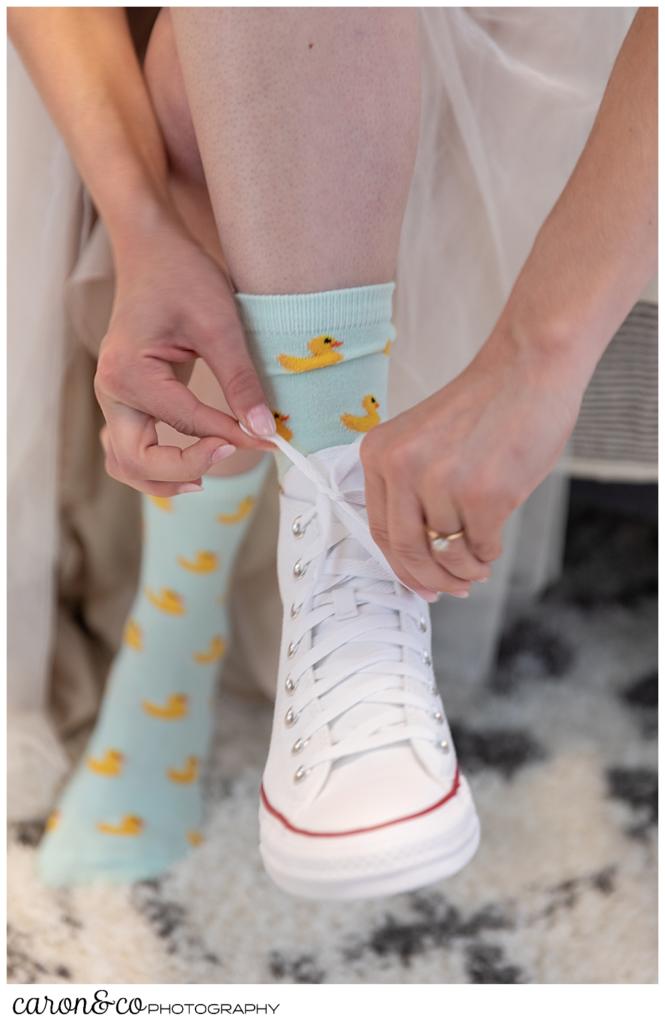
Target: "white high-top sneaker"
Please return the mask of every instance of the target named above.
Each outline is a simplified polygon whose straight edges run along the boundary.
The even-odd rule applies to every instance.
[[[284,619],[273,732],[261,790],[260,825],[262,858],[268,874],[282,889],[302,897],[340,899],[378,896],[417,888],[457,872],[471,859],[478,845],[480,830],[469,787],[459,770],[432,667],[428,604],[398,581],[369,533],[364,506],[364,481],[358,443],[326,449],[306,458],[278,437],[276,443],[293,463],[282,483],[278,568]]]

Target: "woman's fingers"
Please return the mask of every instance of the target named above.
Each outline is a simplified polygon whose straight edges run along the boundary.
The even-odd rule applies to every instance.
[[[107,469],[112,476],[148,493],[157,493],[147,488],[157,482],[177,484],[197,481],[218,461],[233,454],[236,448],[219,438],[203,438],[185,449],[174,446],[159,446],[154,419],[144,414],[116,403],[104,409],[108,426],[103,435],[107,457]]]
[[[437,593],[444,592],[461,596],[468,592],[468,581],[457,577],[438,563],[434,558],[427,542],[422,508],[413,490],[396,486],[387,486],[387,520],[389,540],[389,549],[387,556],[393,565],[395,555],[406,569],[419,582],[420,587]]]
[[[492,562],[499,558],[502,552],[502,529],[503,523],[508,517],[509,512],[504,516],[500,516],[492,502],[487,502],[470,507],[465,514],[465,537],[466,543],[471,551],[479,561],[486,563]]]
[[[365,476],[367,512],[372,535],[401,581],[429,601],[441,592],[462,595],[468,592],[469,578],[485,578],[488,574],[487,566],[480,568],[479,564],[468,552],[463,564],[473,577],[461,577],[437,560],[429,546],[424,519],[424,513],[415,491],[407,486],[391,485],[375,467],[378,461],[368,437],[363,443],[360,450]]]
[[[490,566],[476,557],[467,542],[466,529],[463,535],[450,541],[443,550],[438,550],[432,544],[432,539],[426,534],[427,542],[434,560],[455,577],[471,582],[485,581],[490,575]],[[425,506],[425,517],[428,529],[432,530],[444,538],[463,529],[460,515],[454,511],[452,504],[438,502],[433,511]]]
[[[201,402],[185,384],[177,379],[169,365],[159,360],[142,361],[135,374],[122,373],[122,381],[115,381],[101,360],[95,383],[97,397],[108,425],[115,466],[121,479],[144,491],[148,481],[183,483],[199,479],[219,460],[232,454],[236,447],[268,447],[266,442],[248,437],[233,417]],[[157,420],[166,423],[183,435],[200,438],[187,448],[159,445],[155,424]]]
[[[242,325],[234,303],[223,329],[223,346],[217,338],[200,353],[215,375],[222,389],[229,406],[237,418],[256,435],[264,438],[275,434],[275,420],[269,408],[257,373],[248,351]]]
[[[491,574],[491,566],[479,560],[471,553],[463,536],[449,542],[448,548],[441,552],[431,547],[433,557],[437,563],[457,578],[463,579],[470,583],[477,582],[486,582]],[[444,534],[444,530],[436,532]]]
[[[105,467],[108,475],[122,483],[150,496],[161,497],[172,497],[180,494],[192,492],[201,489],[202,483],[201,479],[180,484],[164,483],[159,481],[129,479],[123,475],[115,456],[109,434],[108,427],[104,426],[100,433],[100,440],[105,453]]]
[[[114,452],[125,478],[178,483],[197,479],[207,473],[212,465],[235,452],[237,447],[218,437],[204,437],[185,448],[172,445],[159,445],[154,419],[131,409],[124,409],[113,420],[109,420],[109,429],[112,435]]]
[[[243,447],[257,447],[257,442],[246,435],[233,417],[200,401],[188,387],[174,376],[169,365],[155,359],[156,366],[145,372],[140,382],[128,375],[132,383],[123,385],[113,397],[123,405],[146,414],[155,420],[165,422],[183,435],[200,438],[212,437]]]
[[[184,383],[177,379],[172,365],[164,360],[149,356],[128,363],[122,350],[108,346],[101,353],[95,378],[95,392],[110,429],[117,459],[127,476],[154,479],[150,474],[148,465],[142,462],[145,445],[138,444],[135,431],[126,430],[120,438],[117,431],[124,425],[129,428],[147,420],[165,422],[183,435],[210,440],[213,444],[197,451],[202,454],[226,443],[241,447],[264,448],[267,442],[247,436],[233,417],[200,401]],[[180,474],[200,455],[190,455],[184,463],[173,453],[160,463],[166,479],[188,479]],[[209,467],[197,463],[198,475]]]
[[[385,483],[380,475],[371,471],[366,473],[365,482],[365,492],[368,520],[373,538],[387,558],[396,574],[404,585],[417,592],[426,600],[430,601],[436,598],[437,592],[423,588],[419,581],[413,576],[391,550],[388,531],[387,518],[387,504]]]

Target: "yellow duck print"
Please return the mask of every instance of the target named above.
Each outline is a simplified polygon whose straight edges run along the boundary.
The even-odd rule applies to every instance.
[[[143,710],[148,714],[154,717],[166,720],[174,720],[182,718],[187,714],[188,706],[188,699],[186,695],[182,694],[171,694],[164,705],[159,705],[145,699],[142,704]]]
[[[369,394],[363,397],[361,404],[366,411],[366,415],[362,416],[358,416],[347,413],[341,415],[340,420],[347,429],[358,432],[366,432],[380,423],[380,418],[377,411],[380,405],[376,398],[373,395]]]
[[[97,774],[109,776],[117,776],[121,773],[124,761],[123,755],[120,751],[113,749],[108,749],[102,758],[89,757],[86,762],[89,770]]]
[[[46,822],[45,827],[45,832],[50,832],[54,831],[57,827],[59,823],[61,814],[59,810],[54,810],[49,816]]]
[[[143,647],[142,631],[136,620],[130,619],[126,624],[123,635],[124,643],[131,648],[137,651],[141,651]]]
[[[119,824],[112,824],[105,822],[98,823],[97,827],[99,831],[107,835],[126,836],[139,836],[143,830],[144,823],[140,817],[133,815],[125,815],[121,820]]]
[[[235,512],[226,515],[221,514],[217,517],[217,521],[224,525],[233,525],[240,522],[250,514],[255,504],[255,499],[251,495],[241,500]]]
[[[174,591],[167,588],[162,588],[158,593],[146,587],[145,592],[148,599],[155,608],[167,614],[174,615],[183,615],[185,610],[182,597]]]
[[[290,373],[300,373],[333,365],[343,360],[343,355],[335,350],[342,347],[344,343],[328,335],[321,335],[310,340],[307,346],[312,356],[306,357],[291,356],[281,353],[277,358],[280,365]]]
[[[196,663],[201,664],[208,664],[216,662],[224,655],[225,646],[221,635],[215,635],[212,639],[209,648],[205,651],[194,653],[193,657]]]
[[[189,560],[182,556],[178,556],[178,564],[184,569],[190,572],[200,574],[207,574],[216,571],[219,565],[219,560],[216,554],[211,551],[197,551],[196,556],[194,560]]]
[[[153,504],[156,507],[164,511],[172,511],[173,506],[171,497],[160,497],[150,495],[149,499]]]
[[[273,414],[276,424],[276,433],[289,443],[293,437],[293,431],[285,425],[290,418],[290,416],[273,410]]]
[[[393,344],[392,339],[388,339],[382,351],[385,356],[390,356]]]
[[[186,757],[185,766],[180,769],[172,768],[167,770],[167,777],[173,782],[181,784],[189,784],[194,782],[198,777],[199,762],[197,757],[193,756]]]
[[[202,833],[198,831],[192,830],[187,833],[187,838],[189,842],[192,846],[196,846],[200,845],[203,841],[203,837]]]

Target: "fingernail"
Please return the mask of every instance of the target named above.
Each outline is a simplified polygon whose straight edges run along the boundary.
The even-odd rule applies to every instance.
[[[201,485],[193,484],[184,484],[179,487],[177,493],[181,494],[199,492],[203,490],[203,488]]]
[[[237,449],[235,445],[229,444],[224,444],[215,449],[212,454],[210,459],[211,465],[229,457],[235,453]]]
[[[480,579],[476,582],[483,583],[487,583],[489,579],[489,577],[485,577]]]
[[[462,591],[464,592],[460,592],[452,593],[451,596],[462,599],[465,599],[469,597],[469,591]]]
[[[247,420],[250,427],[254,434],[267,437],[275,434],[276,428],[274,417],[266,405],[259,405],[250,410],[247,416]]]

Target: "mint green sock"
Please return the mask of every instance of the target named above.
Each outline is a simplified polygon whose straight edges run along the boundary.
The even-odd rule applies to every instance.
[[[240,293],[235,296],[247,334],[251,353],[276,418],[278,433],[304,453],[352,442],[387,417],[387,386],[390,349],[395,339],[395,330],[391,322],[393,282],[326,292],[286,295],[253,295]],[[286,468],[286,460],[278,453],[279,470]]]
[[[38,854],[41,879],[53,886],[100,880],[131,881],[155,876],[201,841],[202,807],[201,774],[211,735],[213,691],[228,640],[227,587],[236,551],[246,531],[269,461],[264,458],[255,469],[235,477],[205,477],[203,491],[167,499],[144,498],[144,544],[139,590],[125,628],[123,646],[113,664],[99,717],[83,758],[51,816]]]

